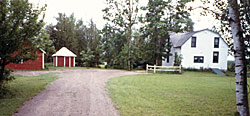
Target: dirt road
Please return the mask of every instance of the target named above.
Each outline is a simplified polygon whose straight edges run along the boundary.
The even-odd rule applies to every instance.
[[[22,107],[18,109],[18,113],[17,113],[12,116],[119,116],[119,111],[115,109],[114,105],[109,97],[105,88],[104,89],[105,84],[109,78],[122,76],[127,75],[132,75],[137,74],[133,72],[114,70],[106,70],[90,69],[84,70],[76,69],[78,70],[73,70],[58,74],[64,78],[60,78],[54,82],[47,86],[46,90],[40,93],[31,100],[24,103]]]

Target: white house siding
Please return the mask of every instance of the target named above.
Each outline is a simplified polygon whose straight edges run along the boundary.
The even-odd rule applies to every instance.
[[[193,35],[195,38],[196,36],[196,46],[195,48],[191,48],[191,39],[189,39],[182,45],[181,49],[181,53],[183,57],[182,64],[183,67],[186,68],[192,68],[196,69],[205,68],[218,68],[222,70],[227,70],[227,59],[228,47],[226,43],[220,37],[219,44],[219,48],[214,48],[214,37],[219,37],[219,35],[210,31],[206,31],[208,30],[200,32],[199,32]],[[202,63],[194,63],[194,56],[204,56],[204,62]],[[213,63],[213,53],[214,51],[217,52],[215,51],[219,52],[219,62],[217,63]]]

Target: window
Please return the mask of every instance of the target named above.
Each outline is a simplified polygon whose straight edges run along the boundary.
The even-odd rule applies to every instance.
[[[219,59],[219,52],[213,52],[213,63],[218,63]]]
[[[23,59],[22,59],[17,63],[22,64],[23,64]]]
[[[215,37],[214,40],[214,48],[219,48],[219,37]]]
[[[204,57],[202,56],[194,56],[194,63],[203,63],[204,61]]]
[[[191,47],[196,47],[196,37],[192,37],[191,43]]]

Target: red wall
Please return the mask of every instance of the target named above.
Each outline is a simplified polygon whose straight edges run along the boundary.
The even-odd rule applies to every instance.
[[[64,66],[64,57],[63,56],[59,56],[57,57],[58,61],[57,63],[59,64],[56,66]]]
[[[74,57],[71,57],[71,67],[74,67]]]
[[[69,57],[65,57],[65,61],[66,59],[65,63],[65,67],[69,67]]]
[[[6,64],[6,68],[10,68],[16,70],[41,70],[42,68],[42,62],[43,60],[42,55],[42,51],[40,50],[37,51],[38,58],[35,60],[34,61],[30,60],[26,61],[21,64],[11,63],[7,65]]]
[[[71,65],[70,64],[71,67],[75,66],[73,65],[74,63],[74,59],[73,58],[75,57],[70,57],[70,60],[69,60],[69,57],[65,57],[65,67],[69,67],[69,61],[70,61]],[[59,56],[57,57],[58,61],[57,63],[59,64],[57,66],[61,67],[59,66],[64,67],[64,56]],[[53,63],[55,67],[56,65],[56,56],[53,57]]]

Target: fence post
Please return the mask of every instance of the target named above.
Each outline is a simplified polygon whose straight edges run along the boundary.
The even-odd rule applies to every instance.
[[[179,65],[179,71],[181,74],[181,65]]]
[[[146,64],[146,71],[148,74],[148,64]]]
[[[154,65],[154,73],[156,73],[156,65]]]

